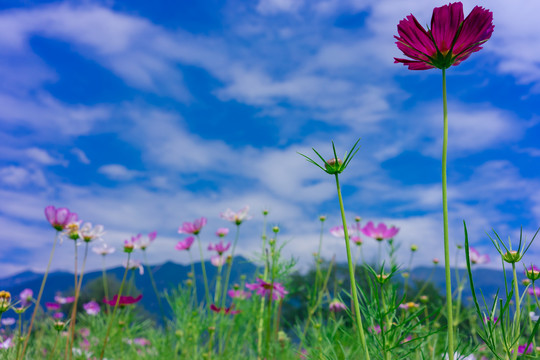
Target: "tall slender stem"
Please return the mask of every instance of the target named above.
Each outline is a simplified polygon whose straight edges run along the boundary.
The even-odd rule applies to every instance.
[[[442,86],[443,108],[443,121],[444,125],[443,136],[442,163],[442,190],[443,212],[444,244],[445,267],[447,307],[448,344],[448,351],[449,359],[454,359],[454,341],[453,318],[452,295],[450,261],[449,246],[448,223],[447,187],[447,178],[446,174],[447,170],[447,152],[448,130],[448,117],[447,104],[446,81],[446,73],[445,69],[442,69]]]
[[[103,261],[102,260],[103,265],[102,272],[102,277],[104,290],[104,294],[107,299],[109,299],[108,288],[108,284],[106,272],[105,253],[102,257]],[[107,313],[110,314],[110,305],[108,304],[106,304],[107,308]]]
[[[103,360],[107,343],[108,342],[109,334],[113,324],[116,312],[117,309],[120,302],[121,297],[123,289],[129,268],[129,266],[126,266],[123,277],[117,297],[117,300],[110,318],[106,333],[102,350],[100,356],[100,360]],[[131,253],[128,253],[127,264],[129,264],[130,260]]]
[[[195,307],[198,307],[199,303],[198,305],[197,286],[195,271],[195,268],[193,259],[190,248],[188,251],[190,259],[191,267],[193,278],[193,289],[194,301]]]
[[[81,270],[75,291],[75,299],[73,303],[72,316],[70,326],[71,332],[70,341],[71,346],[69,347],[72,348],[75,334],[75,329],[77,309],[78,300],[79,300],[83,277],[85,269],[86,260],[87,258],[89,242],[85,242],[85,250]],[[69,355],[69,359],[72,359],[73,352],[70,348]],[[77,252],[77,244],[76,247]]]
[[[59,235],[58,230],[56,233],[47,267],[44,275],[38,296],[35,303],[35,307],[32,316],[31,320],[25,340],[21,356],[21,359],[23,359],[27,348],[36,314],[38,310],[41,299],[45,285],[48,275],[51,263],[54,255],[55,249]]]
[[[358,336],[361,342],[363,349],[365,353],[365,359],[370,360],[369,353],[365,337],[358,300],[355,277],[354,272],[351,255],[350,243],[347,226],[345,213],[338,176],[338,173],[335,173],[335,177],[339,201],[342,220],[345,238],[347,257],[350,278],[351,288],[351,294],[353,299],[355,315],[356,325]]]
[[[166,326],[166,319],[165,314],[161,300],[157,287],[155,280],[153,276],[152,270],[148,263],[146,253],[146,249],[143,249],[143,254],[146,268],[150,278],[152,286],[157,298],[164,327]]]
[[[74,245],[74,293],[75,299],[77,298],[78,280],[78,254],[77,239],[73,239]],[[70,352],[71,336],[70,334],[66,338],[65,357],[63,358],[68,359],[68,353]],[[74,333],[74,328],[73,315],[77,316],[75,315],[76,308],[74,303],[72,309],[72,316],[71,321],[69,327],[69,334]],[[71,350],[71,355],[69,355],[69,359],[73,355]]]
[[[520,311],[520,298],[518,285],[518,281],[516,271],[515,263],[512,263],[513,277],[514,288],[514,292],[516,304],[516,310],[514,320],[514,329],[513,334],[520,334],[520,320],[521,316]],[[516,359],[518,354],[518,342],[516,341],[514,345],[513,356],[511,358]],[[527,343],[526,346],[530,346]]]
[[[231,260],[228,266],[224,284],[223,291],[222,301],[221,306],[223,307],[225,306],[227,291],[230,279],[230,277],[234,260],[236,246],[238,241],[239,236],[240,224],[237,224],[237,228],[234,242],[233,243],[231,254]]]
[[[210,303],[211,305],[211,299],[209,293],[209,289],[207,276],[203,252],[201,243],[200,238],[197,234],[196,236],[197,240],[201,259],[201,264],[205,289],[205,296],[207,304],[208,307],[209,305]]]

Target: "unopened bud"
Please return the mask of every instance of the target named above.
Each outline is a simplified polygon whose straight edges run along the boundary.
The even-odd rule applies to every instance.
[[[272,229],[272,230],[274,233],[278,233],[280,229],[279,228],[278,226],[274,226]]]
[[[402,275],[402,277],[406,279],[410,277],[410,274],[407,272],[403,272]]]
[[[62,321],[55,321],[53,324],[53,328],[57,331],[59,332],[64,330],[66,323]]]
[[[410,248],[412,252],[414,252],[418,250],[418,246],[416,244],[412,244]]]
[[[437,265],[439,263],[439,259],[437,258],[433,258],[432,263],[433,261],[433,264]]]
[[[355,216],[355,220],[354,218],[355,222],[359,223],[360,221],[361,223],[362,218],[359,216]]]
[[[522,282],[523,285],[526,286],[530,285],[531,284],[531,280],[529,279],[523,279]]]
[[[341,159],[337,159],[333,158],[331,159],[326,161],[325,167],[328,173],[333,174],[339,173],[340,172],[340,168],[343,163]]]
[[[326,215],[321,215],[320,217],[319,215],[319,219],[322,223],[323,222],[327,219]]]
[[[502,255],[503,260],[509,263],[514,263],[518,262],[521,258],[522,257],[521,254],[514,250],[510,250],[512,251],[507,251],[506,253]]]
[[[269,214],[269,211],[266,209],[265,208],[262,212],[263,215],[265,216]]]
[[[420,302],[424,303],[424,304],[428,302],[429,298],[427,297],[429,296],[423,295],[419,297]]]

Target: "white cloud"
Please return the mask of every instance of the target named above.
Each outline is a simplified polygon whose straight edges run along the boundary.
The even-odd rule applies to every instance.
[[[84,151],[78,148],[73,148],[72,150],[71,148],[71,153],[75,155],[80,163],[85,164],[87,165],[91,163],[90,159],[89,159]]]
[[[272,14],[281,13],[279,12],[292,13],[297,12],[303,5],[303,0],[259,0],[257,7],[257,11],[264,15]]]
[[[0,181],[5,185],[16,188],[23,188],[27,186],[35,185],[41,187],[48,185],[46,179],[42,171],[38,169],[27,168],[15,166],[8,166],[6,167],[0,168]]]
[[[131,170],[120,164],[110,164],[106,165],[102,165],[97,171],[112,180],[123,181],[127,181],[132,180],[143,175],[141,171]]]

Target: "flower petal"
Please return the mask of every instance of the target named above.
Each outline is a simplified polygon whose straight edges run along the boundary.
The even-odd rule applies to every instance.
[[[434,9],[431,22],[431,33],[436,46],[441,53],[445,56],[451,49],[453,43],[463,21],[464,17],[463,10],[463,6],[461,2],[454,3],[440,7]]]

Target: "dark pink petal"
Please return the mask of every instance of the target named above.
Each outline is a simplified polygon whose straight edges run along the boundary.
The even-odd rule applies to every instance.
[[[149,232],[148,237],[150,242],[153,242],[157,236],[157,231],[154,231],[150,233]]]
[[[479,6],[476,6],[467,17],[464,21],[460,32],[455,42],[452,52],[454,55],[458,55],[463,52],[468,51],[473,47],[481,44],[490,38],[494,29],[494,25],[492,24],[493,16],[492,12]],[[478,48],[471,52],[481,50]]]
[[[431,69],[436,67],[432,65],[423,61],[416,61],[404,59],[394,58],[394,63],[402,63],[407,66],[408,66],[409,70],[426,70]]]
[[[415,17],[411,14],[405,19],[401,20],[397,27],[399,36],[398,41],[399,41],[413,48],[429,57],[436,55],[436,48],[429,34],[419,23]]]
[[[464,18],[463,10],[463,6],[461,2],[446,5],[434,9],[431,22],[431,33],[434,41],[439,51],[445,56],[451,49],[457,33]]]

